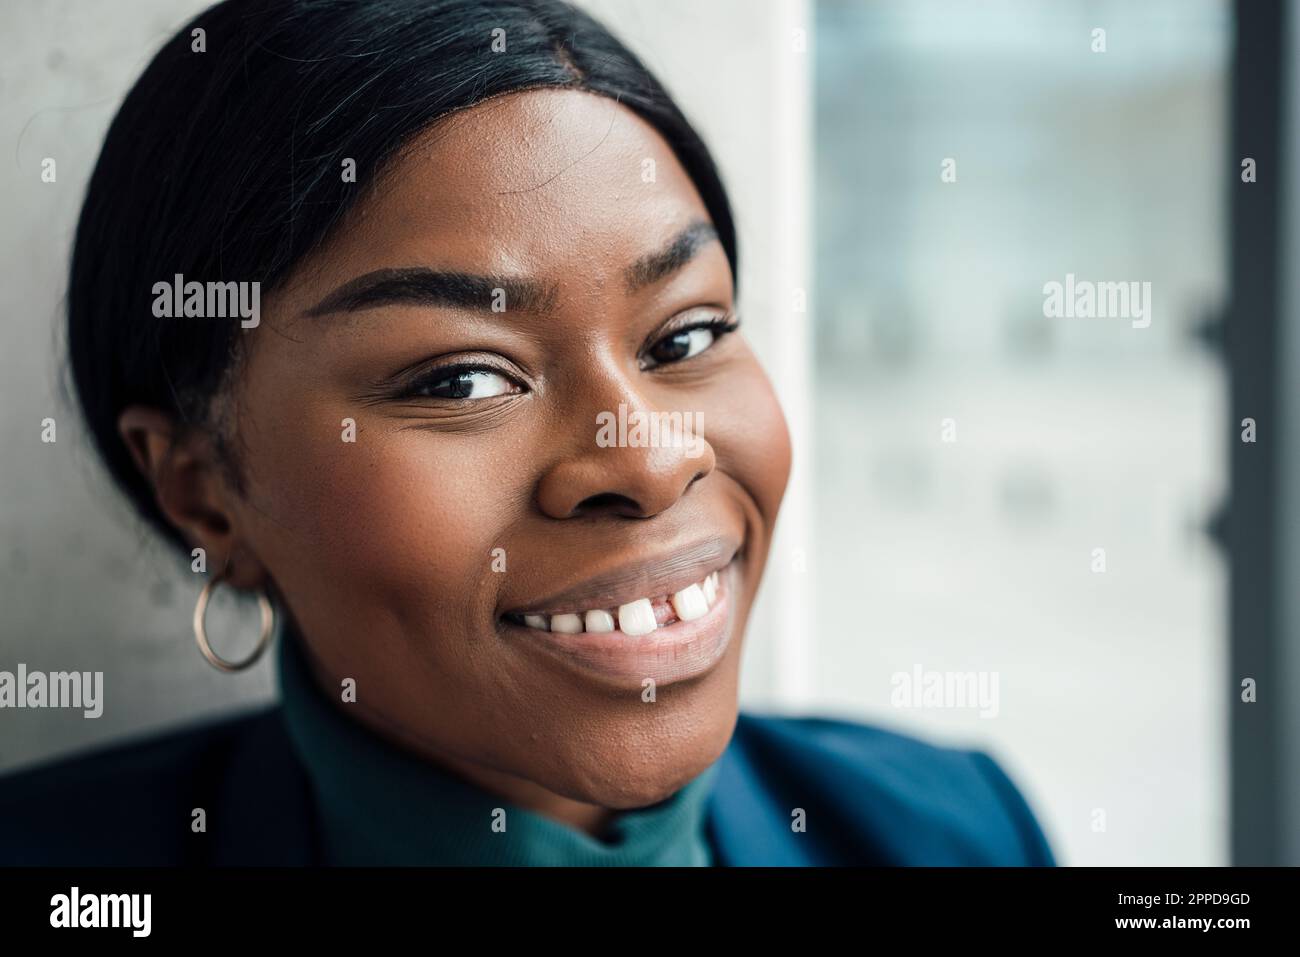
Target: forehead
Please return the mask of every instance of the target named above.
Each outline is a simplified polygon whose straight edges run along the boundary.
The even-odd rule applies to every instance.
[[[707,218],[707,211],[688,175],[658,132],[632,111],[603,96],[570,90],[536,90],[497,97],[448,117],[410,142],[359,205],[328,256],[333,265],[353,274],[394,265],[432,264],[508,274],[563,277],[576,271],[601,286],[647,250],[654,249],[692,219]]]

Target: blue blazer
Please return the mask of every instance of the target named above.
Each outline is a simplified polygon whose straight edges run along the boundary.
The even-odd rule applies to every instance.
[[[741,711],[733,738],[722,757],[706,817],[707,834],[719,866],[919,865],[1054,865],[1047,841],[1025,800],[995,761],[982,751],[941,747],[872,726],[830,718],[762,715]],[[0,778],[0,865],[311,865],[319,862],[317,822],[307,777],[292,748],[278,704],[66,758]],[[158,821],[187,815],[193,807],[204,807],[224,825],[199,835],[183,827],[158,827]],[[806,810],[807,832],[791,830],[791,810]]]

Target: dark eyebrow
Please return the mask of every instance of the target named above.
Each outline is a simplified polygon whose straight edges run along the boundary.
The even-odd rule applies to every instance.
[[[491,313],[496,289],[504,290],[506,309],[519,311],[544,312],[552,306],[559,291],[554,285],[545,285],[529,279],[434,270],[426,267],[407,267],[376,270],[350,280],[304,314],[310,318],[338,312],[352,312],[389,304],[408,304],[449,307]],[[662,250],[642,257],[624,271],[627,290],[632,293],[658,281],[681,268],[709,243],[719,239],[714,226],[706,220],[696,220],[680,231]]]
[[[628,292],[634,292],[663,278],[684,266],[706,246],[719,238],[713,224],[704,220],[695,220],[673,238],[663,250],[643,257],[637,261],[624,272]]]
[[[506,310],[544,311],[553,302],[558,290],[532,281],[508,277],[433,270],[426,267],[378,269],[347,282],[305,313],[309,318],[337,312],[348,312],[392,304],[408,304],[449,307],[493,313],[494,290],[504,290]]]

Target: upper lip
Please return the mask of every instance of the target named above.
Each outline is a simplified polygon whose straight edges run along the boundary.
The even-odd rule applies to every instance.
[[[515,615],[571,613],[589,609],[614,608],[640,598],[653,598],[674,593],[699,582],[713,572],[730,564],[740,550],[740,542],[722,535],[703,539],[651,556],[630,561],[599,572],[578,583],[517,608],[508,609],[506,613]]]

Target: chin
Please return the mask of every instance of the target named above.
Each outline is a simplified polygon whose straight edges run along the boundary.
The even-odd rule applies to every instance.
[[[707,702],[707,706],[684,710],[665,708],[662,719],[647,724],[643,713],[637,721],[628,721],[626,732],[602,731],[600,743],[584,748],[579,736],[565,735],[572,744],[566,749],[564,764],[534,779],[544,787],[571,799],[618,810],[643,807],[664,800],[709,768],[723,753],[731,740],[738,714],[734,680],[726,682],[725,696]],[[656,704],[644,704],[642,708],[656,708],[665,704],[662,699]],[[712,693],[724,692],[721,680]]]

